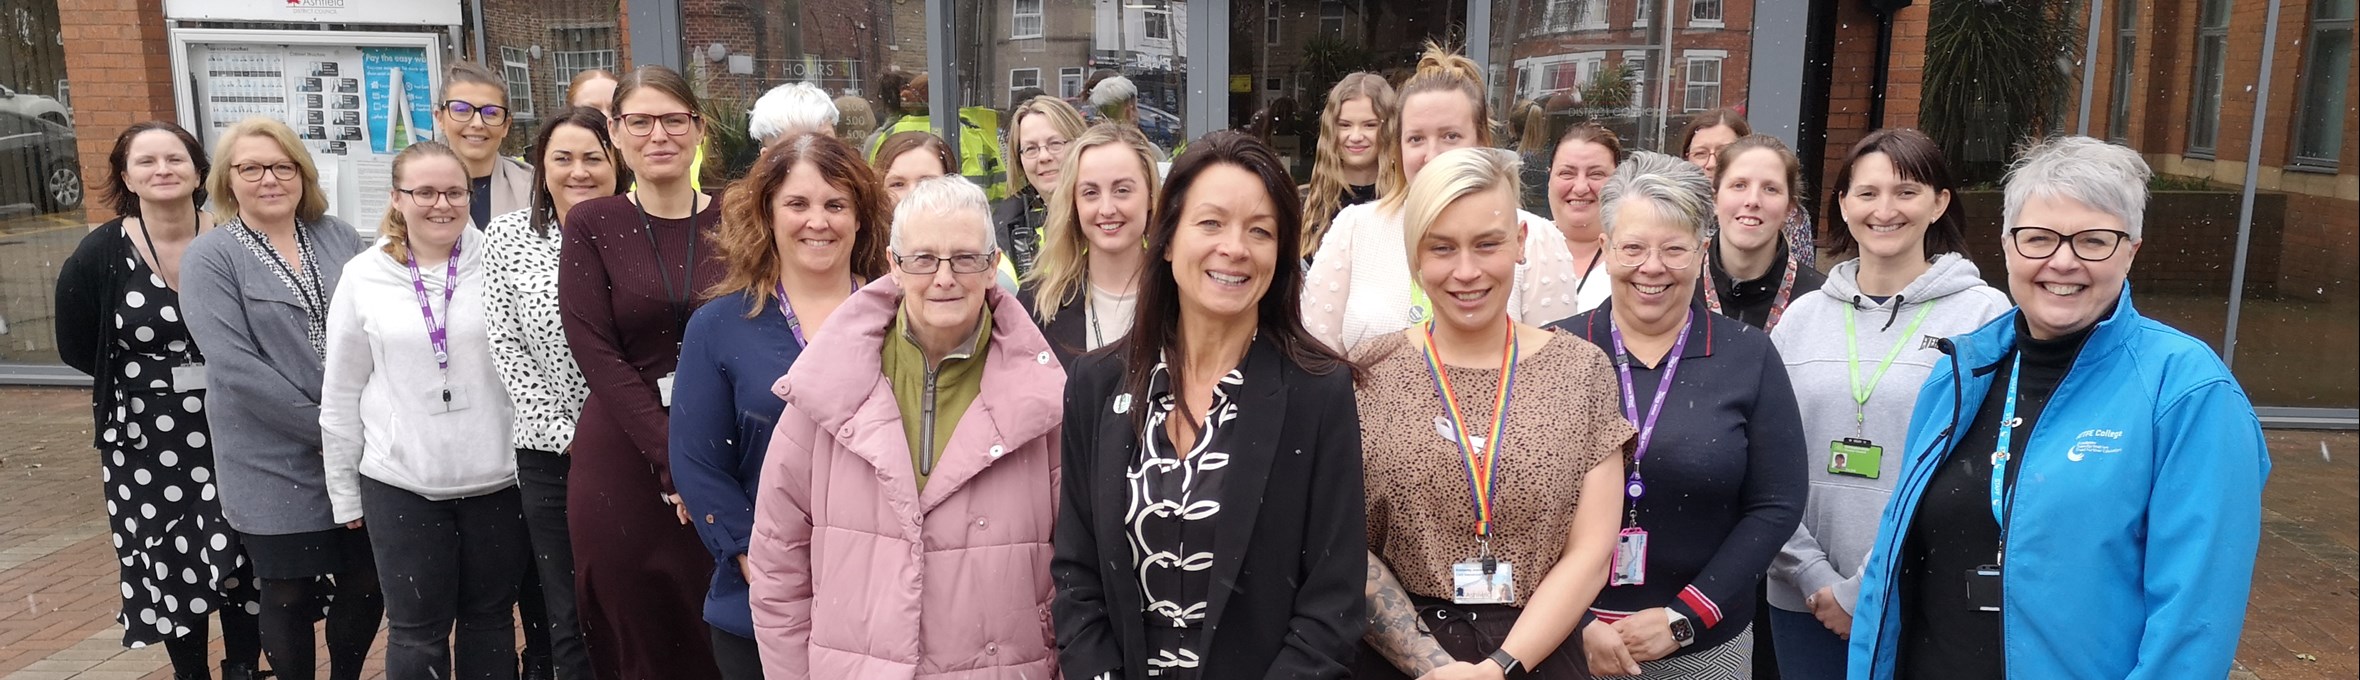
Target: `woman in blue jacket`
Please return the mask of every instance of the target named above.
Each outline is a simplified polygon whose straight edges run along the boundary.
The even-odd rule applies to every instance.
[[[705,293],[712,300],[690,318],[682,346],[669,422],[670,468],[689,520],[716,561],[704,608],[704,618],[711,627],[715,660],[726,680],[759,680],[762,676],[744,573],[759,473],[777,420],[785,405],[772,389],[835,310],[862,285],[885,273],[888,208],[882,183],[852,147],[829,136],[807,133],[783,140],[763,153],[749,173],[725,194],[722,223],[712,243],[728,266],[722,282]]]
[[[2049,677],[2099,678],[2218,677],[2227,674],[2238,642],[2258,543],[2262,484],[2269,468],[2261,429],[2247,396],[2207,344],[2137,313],[2124,282],[2139,247],[2149,168],[2134,151],[2078,135],[2052,140],[2028,151],[2011,173],[2005,190],[2006,261],[2015,309],[1972,333],[1941,341],[1946,354],[1920,392],[1907,441],[1909,454],[1865,571],[1851,637],[1850,678],[1859,679]]]

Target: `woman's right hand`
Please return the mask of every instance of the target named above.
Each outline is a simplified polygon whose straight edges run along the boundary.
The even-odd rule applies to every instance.
[[[1631,676],[1640,674],[1641,669],[1623,641],[1622,636],[1609,624],[1599,621],[1594,621],[1582,629],[1582,643],[1591,674],[1598,676],[1621,675]]]

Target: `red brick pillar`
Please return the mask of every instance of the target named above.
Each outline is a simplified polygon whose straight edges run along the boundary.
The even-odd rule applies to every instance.
[[[153,119],[177,120],[162,0],[59,0],[59,13],[77,137],[87,194],[87,220],[96,223],[114,217],[102,204],[100,187],[109,183],[107,156],[118,134],[133,123]]]
[[[1834,63],[1830,88],[1824,171],[1816,186],[1826,188],[1854,144],[1868,133],[1871,84],[1874,77],[1877,17],[1861,0],[1839,0]],[[1917,127],[1922,101],[1928,9],[1932,0],[1919,0],[1895,14],[1885,93],[1884,127]]]

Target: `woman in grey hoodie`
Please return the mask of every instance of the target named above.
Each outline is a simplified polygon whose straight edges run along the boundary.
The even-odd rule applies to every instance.
[[[1854,146],[1835,179],[1832,250],[1859,256],[1836,265],[1818,292],[1796,299],[1770,336],[1784,360],[1801,412],[1812,488],[1801,525],[1771,564],[1767,589],[1780,675],[1791,678],[1841,678],[1860,575],[1905,454],[1902,445],[1919,389],[1942,354],[1923,340],[1965,334],[2011,308],[2006,296],[1983,282],[1976,267],[1967,259],[1954,179],[1937,147],[1922,132],[1891,128],[1871,134]]]

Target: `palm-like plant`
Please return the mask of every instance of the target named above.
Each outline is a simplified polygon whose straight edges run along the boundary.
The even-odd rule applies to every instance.
[[[2068,71],[2080,48],[2080,14],[2071,10],[2075,2],[2058,0],[1934,0],[1930,5],[1921,125],[1940,146],[1963,183],[1996,182],[2004,173],[2010,151],[2020,140],[2052,130],[2065,114],[2065,96],[2075,77]]]

